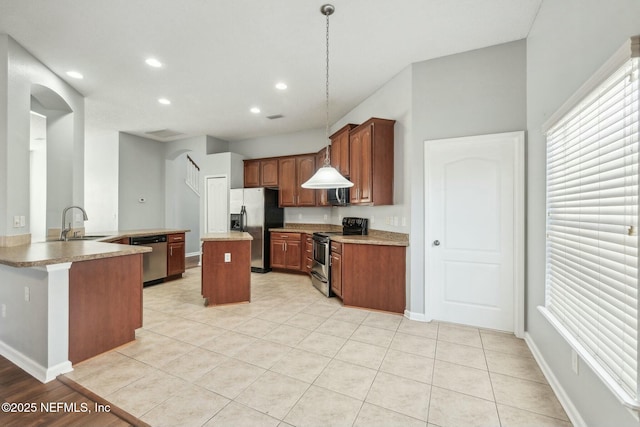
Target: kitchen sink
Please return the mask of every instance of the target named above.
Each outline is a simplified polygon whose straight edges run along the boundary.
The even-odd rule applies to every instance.
[[[81,240],[94,240],[101,239],[109,236],[105,235],[85,235],[83,236],[73,237],[69,237],[68,241]]]

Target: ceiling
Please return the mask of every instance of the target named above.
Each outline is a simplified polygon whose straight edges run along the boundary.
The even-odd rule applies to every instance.
[[[325,19],[319,10],[324,0],[180,0],[0,0],[0,33],[6,33],[87,98],[85,104],[86,127],[93,130],[116,130],[149,137],[146,132],[168,129],[182,134],[171,138],[154,138],[162,141],[200,135],[210,135],[224,140],[233,141],[325,127]],[[337,11],[330,17],[330,122],[335,122],[411,63],[525,38],[528,34],[542,0],[400,0],[392,3],[379,0],[331,0]],[[155,57],[164,64],[160,69],[144,64],[147,57]],[[74,69],[84,75],[83,80],[74,80],[64,73]],[[281,92],[273,86],[280,81],[286,82],[289,88]],[[157,100],[161,97],[169,98],[171,105],[160,105]],[[252,114],[249,110],[253,105],[261,108],[261,114]],[[281,119],[269,120],[266,116],[281,114]]]

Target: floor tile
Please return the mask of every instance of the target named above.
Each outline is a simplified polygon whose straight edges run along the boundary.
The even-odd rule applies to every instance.
[[[278,323],[272,322],[262,319],[252,318],[232,329],[235,331],[247,335],[260,338],[262,337],[280,325]]]
[[[431,383],[432,379],[434,359],[390,349],[387,353],[380,368],[380,371],[425,383]]]
[[[376,312],[371,312],[364,320],[362,324],[366,326],[373,327],[390,330],[395,332],[403,319],[402,315],[388,313]]]
[[[433,385],[442,388],[493,401],[494,399],[492,385],[488,371],[467,367],[438,360],[436,360],[434,366],[433,381]]]
[[[276,427],[280,424],[280,420],[274,418],[241,404],[236,403],[232,401],[220,411],[209,421],[202,427]]]
[[[539,427],[572,427],[572,424],[568,421],[566,421],[537,414],[529,411],[510,407],[505,405],[497,404],[498,411],[502,427],[528,427],[532,426]]]
[[[512,355],[524,357],[533,357],[527,345],[523,339],[520,339],[511,334],[506,334],[486,333],[482,332],[481,334],[483,346],[485,350],[510,354]]]
[[[427,421],[431,386],[427,384],[389,374],[383,372],[379,372],[365,400],[367,402],[420,420]]]
[[[500,426],[500,422],[495,403],[493,402],[448,390],[437,387],[433,387],[431,391],[431,400],[428,422],[438,426],[443,427],[474,426],[479,427],[483,426],[492,427]]]
[[[266,372],[242,392],[234,401],[243,404],[275,418],[282,419],[310,386],[309,384],[281,374],[273,372]]]
[[[435,358],[441,360],[469,367],[487,370],[487,363],[485,359],[485,352],[480,348],[446,342],[447,341],[438,341],[437,345]]]
[[[281,325],[276,328],[272,330],[263,337],[263,339],[278,343],[292,347],[298,344],[312,332],[308,330],[301,328],[291,326],[287,325]]]
[[[304,312],[308,314],[321,317],[328,318],[333,315],[337,311],[339,307],[333,304],[327,304],[324,302],[312,304],[305,308]]]
[[[377,346],[352,340],[348,340],[335,356],[336,359],[348,362],[361,366],[377,370],[380,366],[385,356],[387,349]]]
[[[350,338],[354,340],[376,345],[384,347],[388,347],[391,343],[395,334],[393,331],[362,325],[361,325],[353,333]]]
[[[80,384],[101,396],[105,396],[114,392],[119,389],[128,385],[153,372],[155,369],[146,364],[130,358],[126,358],[117,364],[97,371],[93,374],[87,375],[80,380]]]
[[[438,329],[439,324],[435,321],[429,322],[422,322],[406,319],[408,318],[403,318],[397,330],[397,331],[405,334],[416,335],[421,336],[426,338],[437,339]]]
[[[318,386],[346,395],[356,398],[360,400],[364,400],[378,371],[333,359],[315,381],[314,385]]]
[[[244,351],[257,341],[257,338],[231,331],[228,331],[201,345],[202,348],[232,357],[237,354]]]
[[[438,340],[449,342],[456,344],[460,344],[482,348],[482,341],[480,337],[480,333],[477,328],[467,327],[444,323],[440,323],[438,330]]]
[[[434,340],[417,336],[400,333],[396,333],[391,344],[390,348],[396,350],[419,355],[422,356],[433,358],[435,357],[436,344],[436,340]]]
[[[515,377],[542,383],[547,383],[546,379],[534,358],[517,356],[506,353],[495,352],[486,350],[485,353],[489,371]]]
[[[305,329],[312,331],[319,327],[323,323],[327,320],[323,317],[309,314],[305,313],[299,313],[288,319],[284,324]]]
[[[246,350],[236,354],[235,358],[254,365],[267,369],[271,367],[286,355],[291,349],[291,347],[269,341],[259,340],[250,345]]]
[[[317,354],[298,349],[292,349],[269,370],[280,373],[312,384],[332,359],[318,354]]]
[[[342,307],[337,309],[331,317],[331,319],[335,320],[348,322],[352,323],[361,324],[368,315],[369,311],[361,309],[346,307]]]
[[[362,405],[362,401],[323,388],[317,387],[312,385],[301,398],[287,415],[283,421],[297,427],[347,427],[352,426]]]
[[[517,378],[495,373],[491,373],[491,379],[497,403],[534,412],[538,414],[560,419],[565,421],[569,421],[565,412],[549,385]]]
[[[337,320],[331,317],[319,326],[317,330],[325,334],[337,336],[345,338],[349,338],[354,332],[358,327],[358,324],[350,322],[345,321]]]
[[[426,423],[424,421],[409,417],[405,415],[374,405],[368,403],[364,403],[353,426],[356,427],[426,427]]]
[[[265,369],[234,359],[230,359],[209,372],[194,383],[198,385],[230,399],[234,399],[246,388],[261,376],[265,371]]]
[[[322,334],[317,332],[313,332],[299,343],[296,347],[313,353],[320,354],[324,356],[331,357],[335,356],[346,341],[346,339]]]
[[[188,353],[173,360],[159,367],[162,370],[187,381],[192,382],[200,378],[205,374],[213,369],[217,366],[227,361],[229,357],[200,348],[196,348]]]

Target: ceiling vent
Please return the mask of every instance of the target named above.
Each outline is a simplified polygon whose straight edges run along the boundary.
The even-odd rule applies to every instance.
[[[152,131],[144,133],[153,137],[164,139],[172,138],[177,136],[186,135],[182,133],[168,129],[161,129],[163,130]]]
[[[272,120],[279,119],[285,117],[281,114],[276,114],[274,115],[266,116],[266,118]]]

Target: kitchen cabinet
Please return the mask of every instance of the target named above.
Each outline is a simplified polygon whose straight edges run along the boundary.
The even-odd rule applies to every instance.
[[[330,206],[327,195],[327,189],[317,189],[316,192],[316,206]],[[316,154],[316,172],[320,168],[324,166],[324,161],[326,156],[326,152],[327,148],[325,147]]]
[[[313,245],[312,234],[304,234],[304,250],[302,254],[303,259],[302,260],[305,272],[311,274],[311,269],[313,265]]]
[[[405,270],[406,258],[406,247],[399,246],[342,243],[340,262],[341,272],[342,300],[345,305],[398,313],[404,313],[406,302],[406,274]]]
[[[181,276],[185,271],[185,233],[167,234],[167,277],[176,276]]]
[[[351,129],[352,129],[358,126],[355,124],[347,124],[330,136],[331,144],[330,155],[331,161],[331,165],[343,175],[343,176],[348,177],[350,176],[350,153],[349,134]]]
[[[314,189],[305,189],[300,186],[305,182],[315,173],[315,154],[306,154],[304,155],[292,156],[279,158],[278,163],[279,195],[279,206],[284,207],[291,207],[312,206],[316,206],[316,194]]]
[[[301,271],[302,267],[301,237],[301,233],[293,233],[271,232],[271,267],[274,268],[294,270]]]
[[[341,243],[330,241],[330,277],[331,289],[334,294],[341,298],[343,297],[342,264],[342,245]]]
[[[118,244],[129,245],[130,244],[130,240],[129,237],[125,237],[109,242],[112,243]]]
[[[278,158],[268,158],[264,159],[260,159],[244,160],[244,188],[263,187],[278,187],[279,183],[278,176]]]
[[[205,305],[215,305],[245,302],[250,302],[251,260],[251,240],[244,238],[250,235],[246,233],[238,233],[238,240],[223,239],[219,240],[204,240],[202,246],[201,292],[205,300]]]
[[[349,133],[350,157],[350,179],[354,184],[350,192],[350,203],[354,205],[393,205],[394,155],[394,143],[393,134],[394,120],[372,118],[362,124],[352,129]]]

